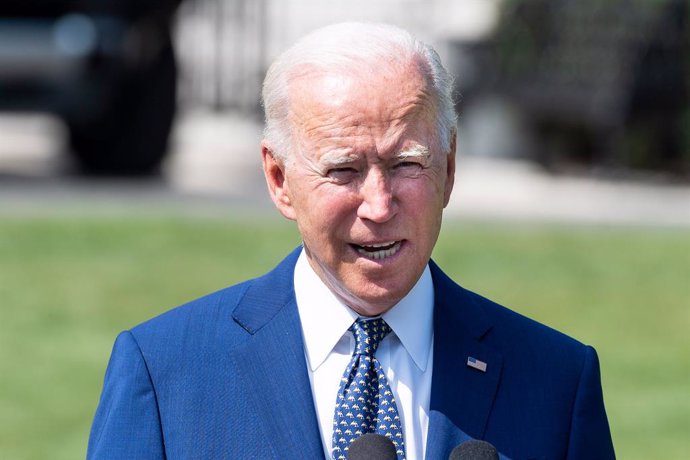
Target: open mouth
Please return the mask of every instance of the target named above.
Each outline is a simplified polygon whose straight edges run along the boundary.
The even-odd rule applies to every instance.
[[[401,240],[368,245],[363,245],[351,244],[352,247],[361,255],[373,260],[380,260],[394,255],[400,248],[402,243]]]

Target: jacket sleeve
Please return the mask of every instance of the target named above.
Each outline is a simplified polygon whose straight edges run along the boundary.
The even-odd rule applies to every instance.
[[[568,454],[567,458],[572,460],[585,459],[593,459],[602,460],[615,459],[615,455],[610,431],[605,410],[601,385],[598,357],[595,350],[588,345],[573,408]]]
[[[104,384],[100,400],[93,423],[88,444],[87,459],[160,459],[165,458],[160,420],[156,395],[144,358],[138,345],[130,332],[123,332],[118,337],[115,343],[105,376]]]

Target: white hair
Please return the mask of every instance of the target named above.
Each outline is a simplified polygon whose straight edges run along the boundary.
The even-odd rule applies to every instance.
[[[264,136],[269,143],[274,155],[287,162],[292,143],[288,114],[290,101],[289,84],[292,78],[298,78],[301,72],[316,70],[328,73],[352,73],[367,63],[379,68],[382,63],[394,64],[409,63],[416,59],[421,61],[420,69],[429,83],[436,110],[436,123],[439,147],[445,152],[450,152],[451,137],[455,130],[457,116],[455,110],[452,95],[452,78],[442,64],[439,56],[432,47],[422,42],[403,29],[385,24],[347,22],[324,27],[305,36],[278,57],[269,68],[263,83],[262,100],[266,124]]]

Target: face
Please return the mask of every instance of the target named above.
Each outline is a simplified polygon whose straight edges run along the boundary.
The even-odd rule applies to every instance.
[[[415,284],[427,264],[440,231],[442,212],[448,201],[453,185],[455,140],[453,135],[450,152],[441,152],[434,124],[436,110],[429,95],[426,82],[413,65],[393,70],[359,76],[315,75],[291,82],[290,122],[293,135],[293,148],[287,165],[275,158],[267,141],[262,144],[264,170],[273,200],[284,216],[297,222],[309,263],[327,286],[347,305],[362,315],[373,316],[387,311],[407,294]]]

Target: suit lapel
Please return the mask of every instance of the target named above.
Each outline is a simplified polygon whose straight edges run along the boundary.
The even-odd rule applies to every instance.
[[[292,280],[295,263],[300,250],[297,250],[268,275],[253,282],[233,313],[233,319],[247,331],[247,341],[230,352],[239,377],[244,379],[249,397],[253,401],[274,451],[284,458],[323,458],[323,451],[304,354],[301,327],[295,301]],[[469,439],[482,439],[501,375],[502,356],[482,343],[483,337],[490,332],[491,326],[481,309],[467,292],[451,281],[435,264],[430,262],[435,292],[434,331],[434,359],[426,458],[431,459],[446,459],[455,446]],[[466,365],[468,356],[487,363],[486,373]]]
[[[279,457],[286,458],[323,458],[323,450],[306,366],[300,322],[295,302],[292,281],[294,266],[298,252],[292,254],[271,273],[253,283],[249,288],[233,314],[234,319],[248,332],[248,337],[244,344],[234,349],[231,354],[239,376],[244,379],[249,397],[253,401],[268,438],[265,442],[271,444]]]
[[[491,325],[469,294],[446,277],[435,264],[431,262],[435,293],[434,328],[434,350],[429,429],[427,444],[427,458],[432,459],[446,459],[456,445],[469,439],[481,439],[484,434],[500,378],[502,367],[502,356],[482,343],[482,339],[491,330]],[[469,356],[486,364],[486,372],[466,365]]]

